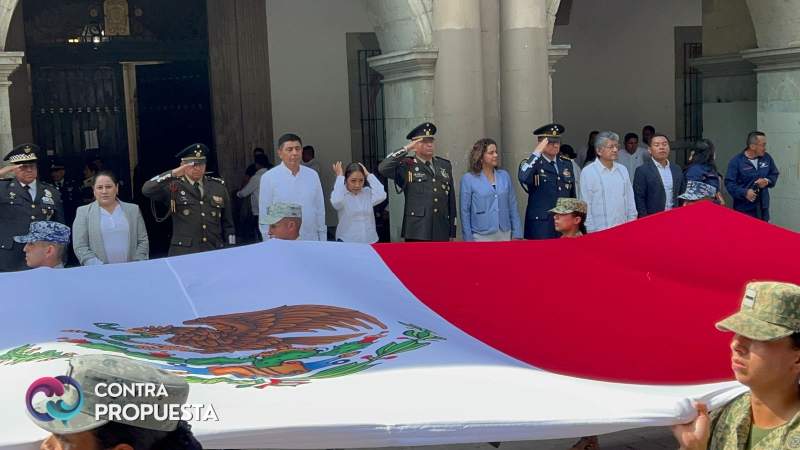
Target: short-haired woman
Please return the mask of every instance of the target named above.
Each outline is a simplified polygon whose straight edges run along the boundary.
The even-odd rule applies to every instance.
[[[499,157],[496,141],[486,138],[478,141],[474,144],[470,154],[470,171],[462,176],[460,188],[460,200],[462,235],[464,241],[503,241],[522,238],[522,228],[517,206],[517,202],[509,173],[499,167]]]
[[[341,162],[336,162],[333,166],[336,178],[330,200],[333,207],[337,210],[339,221],[336,231],[336,241],[367,243],[374,243],[378,241],[375,219],[374,207],[384,201],[387,196],[386,192],[377,177],[369,172],[363,164],[354,162],[349,164],[344,170]]]

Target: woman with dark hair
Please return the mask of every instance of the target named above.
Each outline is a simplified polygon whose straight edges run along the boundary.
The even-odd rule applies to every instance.
[[[578,153],[577,158],[577,163],[582,167],[586,167],[590,163],[596,160],[597,156],[595,146],[595,140],[600,131],[592,130],[589,135],[587,145]]]
[[[376,229],[374,207],[384,201],[387,196],[382,184],[375,175],[370,173],[362,163],[353,162],[343,169],[341,161],[337,161],[333,166],[336,178],[330,200],[332,205],[337,212],[339,221],[336,231],[336,239],[343,242],[376,243],[379,239]]]
[[[722,177],[717,168],[715,162],[716,157],[714,143],[708,139],[701,139],[694,144],[689,157],[689,164],[686,169],[685,174],[686,181],[693,181],[703,183],[712,186],[716,189],[715,202],[724,206],[724,199],[721,192],[721,181]]]
[[[549,211],[554,214],[554,223],[556,230],[560,233],[562,238],[573,238],[582,236],[587,234],[585,223],[587,215],[587,203],[574,198],[559,198],[555,207]]]
[[[499,168],[499,158],[496,141],[486,138],[476,142],[471,150],[469,163],[470,171],[462,177],[460,188],[460,200],[462,235],[464,241],[504,241],[522,238],[522,226],[518,213],[517,202],[509,174],[504,170]]]
[[[119,183],[115,175],[109,171],[100,171],[94,178],[92,186],[95,202],[77,208],[76,217],[72,225],[74,252],[81,265],[92,265],[109,264],[149,259],[149,240],[144,220],[138,205],[118,200]]]

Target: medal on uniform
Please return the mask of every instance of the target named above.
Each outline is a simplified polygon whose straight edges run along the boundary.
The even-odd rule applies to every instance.
[[[213,195],[212,197],[213,201],[219,205],[222,205],[223,203],[223,198],[219,196]]]
[[[47,189],[45,189],[44,192],[46,197],[52,197],[52,193]]]
[[[180,195],[182,196],[186,196],[186,192],[182,190],[181,192],[180,190]]]
[[[9,192],[9,196],[11,200],[14,200],[16,196],[16,193],[13,192]]]
[[[572,176],[571,175],[571,173],[566,167],[563,172],[563,176],[566,177]]]
[[[187,216],[190,214],[190,210],[188,209],[184,209],[183,212],[184,215]]]
[[[443,178],[447,179],[449,176],[444,168],[440,169],[440,171]]]

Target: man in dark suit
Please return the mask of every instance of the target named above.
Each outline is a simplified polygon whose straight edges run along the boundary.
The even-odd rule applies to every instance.
[[[425,122],[412,130],[406,137],[411,142],[402,148],[386,157],[379,165],[378,169],[380,174],[395,181],[396,188],[405,193],[405,209],[402,226],[402,234],[406,241],[444,241],[453,240],[456,235],[456,206],[451,161],[434,155],[436,126],[429,122]]]
[[[670,148],[668,138],[662,134],[656,134],[651,138],[649,150],[651,158],[647,159],[644,164],[636,169],[633,184],[634,197],[639,218],[667,210],[678,206],[678,196],[685,191],[686,184],[683,172],[680,167],[669,161]]]
[[[64,222],[64,212],[60,192],[55,186],[38,180],[38,146],[31,144],[23,144],[13,149],[4,159],[9,165],[0,169],[0,272],[23,270],[27,269],[22,245],[13,241],[13,237],[26,234],[29,230],[31,222],[46,221]]]

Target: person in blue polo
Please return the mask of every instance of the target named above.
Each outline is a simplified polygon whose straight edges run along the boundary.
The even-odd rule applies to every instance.
[[[70,240],[70,228],[60,223],[52,221],[37,221],[31,223],[29,233],[21,236],[14,236],[14,242],[25,245],[23,249],[25,254],[26,263],[29,268],[47,267],[56,268],[63,268],[64,255],[65,249],[69,244]]]
[[[767,142],[766,135],[762,132],[754,131],[748,134],[747,147],[743,152],[733,157],[728,166],[725,178],[725,186],[728,192],[733,198],[733,209],[761,220],[768,222],[770,218],[769,211],[770,202],[769,189],[776,185],[779,175],[779,171],[773,159],[766,151]]]

